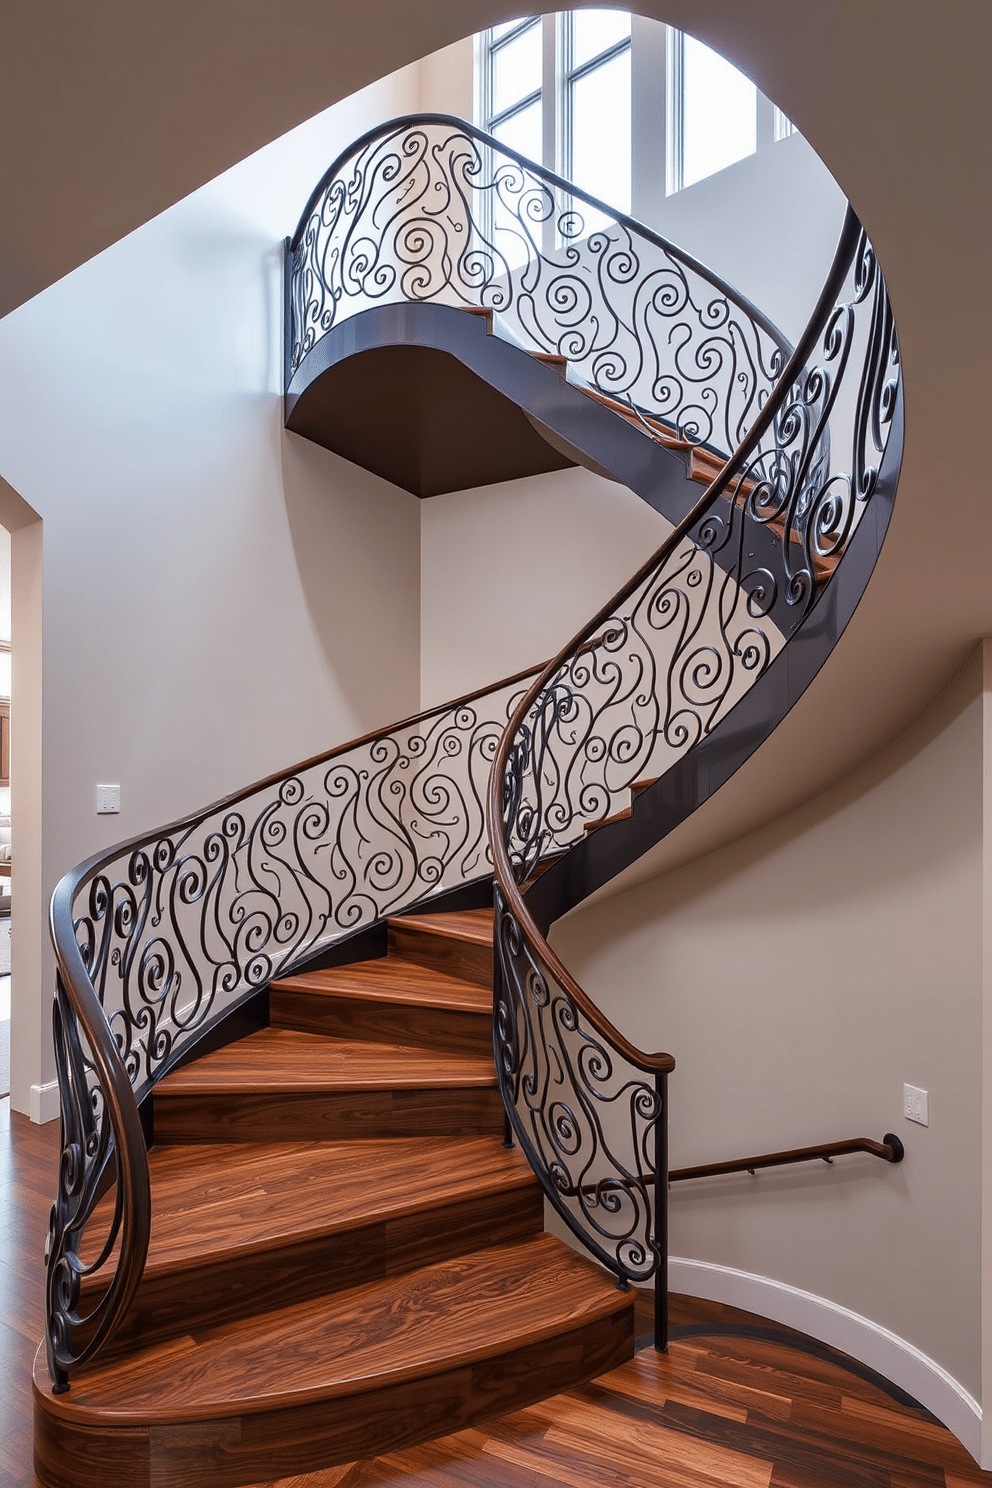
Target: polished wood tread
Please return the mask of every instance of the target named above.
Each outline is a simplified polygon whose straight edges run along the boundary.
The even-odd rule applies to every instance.
[[[388,943],[390,955],[417,962],[447,975],[472,982],[491,991],[493,971],[493,909],[488,908],[456,912],[440,912],[399,916],[388,920]]]
[[[403,1003],[420,1008],[424,1007],[492,1015],[492,995],[476,983],[426,967],[416,962],[390,955],[378,959],[300,973],[279,979],[271,984],[270,992],[301,991],[318,997],[346,995],[378,1002]]]
[[[497,1082],[491,1058],[369,1042],[329,1038],[295,1030],[269,1026],[169,1074],[155,1088],[156,1103],[195,1094],[284,1092],[291,1093],[492,1087]]]
[[[543,1235],[521,1245],[497,1248],[422,1268],[409,1274],[177,1338],[86,1370],[67,1396],[52,1397],[42,1349],[35,1365],[36,1399],[41,1412],[94,1429],[102,1422],[118,1427],[177,1421],[185,1423],[283,1410],[315,1400],[359,1395],[369,1388],[422,1380],[437,1371],[463,1369],[478,1361],[527,1348],[600,1319],[627,1317],[633,1349],[633,1297],[604,1286],[600,1270],[551,1236]]]
[[[306,972],[271,984],[269,991],[270,1025],[338,1038],[406,1046],[415,1044],[435,1050],[492,1057],[492,995],[489,975],[485,985],[432,970],[426,966],[392,955],[350,968]]]
[[[427,1144],[420,1138],[328,1142],[289,1142],[154,1147],[149,1154],[153,1222],[145,1276],[185,1269],[192,1263],[229,1262],[244,1254],[383,1223],[396,1217],[427,1214],[467,1197],[499,1193],[518,1196],[539,1185],[522,1155],[490,1137],[439,1137]]]
[[[481,945],[492,945],[494,913],[491,907],[454,912],[442,912],[410,914],[390,918],[388,922],[390,929],[419,930],[438,936]]]
[[[737,1481],[734,1475],[759,1470],[769,1488],[992,1488],[992,1473],[983,1473],[948,1430],[845,1367],[842,1358],[830,1363],[806,1351],[802,1337],[752,1314],[673,1294],[669,1305],[674,1326],[692,1326],[693,1336],[675,1340],[666,1359],[648,1350],[589,1385],[557,1394],[537,1406],[496,1415],[484,1424],[367,1460],[303,1472],[288,1461],[261,1479],[256,1472],[251,1488],[567,1488],[714,1488]],[[0,1252],[4,1346],[0,1354],[0,1485],[4,1488],[43,1488],[33,1469],[31,1368],[44,1323],[41,1263],[58,1153],[58,1122],[37,1127],[0,1100],[0,1199],[6,1220]],[[132,1437],[102,1484],[120,1484],[147,1447]],[[736,1324],[773,1333],[776,1340],[706,1334],[706,1324]],[[47,1479],[73,1484],[74,1458],[62,1469],[46,1457]],[[722,1443],[734,1453],[714,1475],[711,1448]],[[628,1452],[635,1436],[639,1444],[634,1465],[617,1464],[617,1442]],[[897,1443],[900,1465],[894,1470],[888,1448]],[[639,1332],[650,1326],[647,1307],[639,1314]]]
[[[882,1385],[864,1380],[841,1354],[809,1353],[810,1340],[768,1320],[717,1304],[673,1294],[669,1302],[674,1325],[692,1328],[692,1337],[674,1340],[666,1357],[642,1347],[635,1357],[589,1383],[472,1428],[396,1452],[307,1475],[258,1482],[249,1488],[567,1488],[990,1488],[992,1473],[981,1471],[953,1435],[921,1409],[894,1400]],[[709,1327],[741,1327],[742,1337],[706,1331]],[[641,1328],[649,1326],[648,1309],[637,1299]]]

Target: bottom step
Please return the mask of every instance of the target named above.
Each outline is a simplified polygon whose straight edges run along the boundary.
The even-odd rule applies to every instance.
[[[633,1292],[620,1293],[606,1274],[549,1235],[468,1256],[165,1343],[111,1364],[83,1370],[68,1395],[52,1396],[42,1348],[35,1363],[36,1473],[48,1488],[159,1488],[233,1488],[381,1454],[526,1405],[613,1368],[634,1354]]]

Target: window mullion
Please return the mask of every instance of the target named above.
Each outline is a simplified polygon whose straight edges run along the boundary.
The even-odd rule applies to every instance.
[[[666,194],[670,195],[682,189],[684,178],[685,101],[684,90],[685,50],[685,33],[669,27],[667,53],[667,86],[668,106],[667,111]]]

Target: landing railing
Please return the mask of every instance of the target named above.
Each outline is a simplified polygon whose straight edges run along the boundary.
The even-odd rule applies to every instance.
[[[883,537],[902,453],[898,352],[890,303],[869,241],[849,209],[830,275],[801,342],[741,444],[692,511],[642,570],[547,667],[521,701],[499,746],[490,784],[490,828],[494,843],[496,890],[495,1055],[511,1129],[561,1219],[622,1285],[655,1281],[657,1343],[666,1346],[667,1182],[665,1083],[674,1061],[635,1049],[578,985],[546,940],[549,925],[696,808],[773,730],[825,658],[860,598]]]
[[[689,441],[727,455],[736,448],[772,389],[792,348],[775,326],[743,296],[677,246],[458,118],[429,114],[396,119],[371,131],[340,155],[314,190],[289,246],[286,388],[303,362],[330,332],[361,311],[389,303],[432,302],[494,312],[494,331],[530,351],[565,356],[570,380],[619,400]]]
[[[67,1390],[69,1374],[103,1346],[125,1314],[143,1273],[150,1232],[149,1174],[139,1103],[163,1075],[220,1020],[274,978],[373,923],[446,889],[492,873],[484,807],[488,776],[499,738],[533,671],[516,676],[273,776],[204,810],[90,859],[62,879],[52,900],[51,925],[58,966],[53,1022],[62,1114],[62,1152],[49,1238],[47,1348],[55,1389]],[[92,1222],[98,1202],[110,1187],[115,1202],[102,1230]]]

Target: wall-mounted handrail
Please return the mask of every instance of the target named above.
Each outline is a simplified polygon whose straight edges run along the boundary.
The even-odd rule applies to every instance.
[[[667,1179],[671,1183],[743,1172],[754,1174],[757,1170],[818,1160],[831,1164],[836,1157],[858,1153],[866,1153],[890,1164],[900,1164],[906,1155],[903,1144],[895,1134],[887,1133],[880,1142],[866,1137],[859,1137],[737,1159],[670,1170]]]
[[[888,297],[869,242],[849,208],[833,263],[807,328],[774,389],[723,470],[657,553],[557,656],[521,699],[500,744],[490,781],[489,816],[494,849],[497,951],[493,1046],[510,1127],[561,1219],[622,1284],[655,1280],[657,1345],[665,1347],[667,1177],[665,1072],[673,1062],[635,1049],[586,995],[547,941],[548,926],[682,820],[769,735],[826,657],[860,597],[884,534],[901,456],[898,350]],[[850,550],[860,554],[848,585],[832,582]],[[789,642],[789,671],[775,665]],[[583,650],[594,636],[601,642],[592,659]],[[862,522],[874,496],[877,521]],[[791,668],[793,648],[804,661]]]

